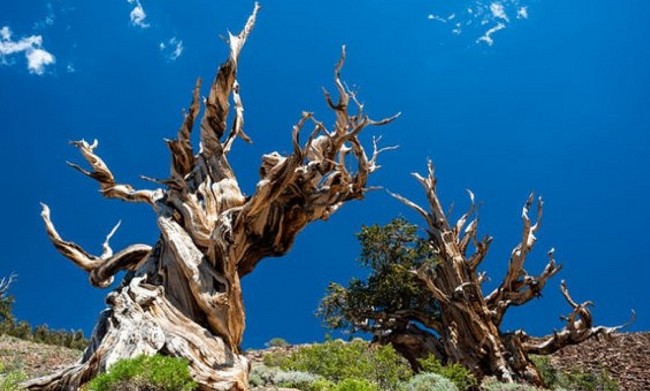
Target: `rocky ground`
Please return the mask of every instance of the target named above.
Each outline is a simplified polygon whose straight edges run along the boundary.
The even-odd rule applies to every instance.
[[[553,366],[567,370],[577,367],[592,370],[606,370],[619,382],[622,391],[635,391],[650,390],[650,332],[645,333],[631,333],[617,334],[610,342],[604,339],[587,341],[579,346],[568,347],[552,357]],[[6,336],[0,336],[0,362],[8,369],[16,369],[24,371],[30,377],[40,376],[57,370],[75,362],[82,354],[78,351],[54,346],[32,343]],[[262,360],[265,350],[247,352],[248,357],[254,361]]]
[[[604,369],[612,375],[619,383],[621,390],[634,391],[650,390],[650,333],[628,333],[618,334],[610,341],[603,338],[599,340],[591,339],[577,346],[568,346],[553,356],[551,361],[555,367],[568,370],[576,366],[593,371]]]

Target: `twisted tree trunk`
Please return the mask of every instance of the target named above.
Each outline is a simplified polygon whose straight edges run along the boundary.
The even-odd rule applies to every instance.
[[[90,255],[77,244],[61,239],[51,220],[49,208],[44,204],[42,215],[50,239],[61,253],[89,273],[91,285],[109,288],[117,271],[127,270],[123,283],[106,297],[108,308],[101,314],[90,343],[80,363],[53,375],[24,383],[29,390],[75,389],[119,360],[139,355],[159,353],[188,359],[192,376],[205,390],[246,390],[249,364],[239,350],[246,322],[240,279],[252,271],[264,257],[283,255],[289,250],[297,233],[309,222],[327,218],[346,201],[363,198],[368,175],[376,169],[377,147],[369,159],[357,137],[367,125],[382,125],[392,120],[373,121],[364,114],[363,108],[339,79],[345,51],[335,69],[335,83],[340,97],[336,104],[326,92],[326,100],[337,117],[332,131],[305,112],[293,130],[293,152],[285,157],[276,152],[262,156],[260,180],[252,197],[242,193],[227,158],[235,139],[250,140],[243,130],[243,106],[236,76],[238,56],[253,27],[259,7],[257,3],[242,32],[229,36],[230,56],[220,67],[205,102],[205,110],[200,124],[201,140],[199,152],[195,155],[189,137],[199,112],[200,79],[196,84],[191,104],[176,139],[167,141],[171,154],[171,177],[158,181],[165,189],[135,190],[131,185],[118,183],[105,163],[95,152],[98,143],[73,142],[90,165],[90,170],[70,165],[98,182],[104,197],[149,204],[155,212],[161,235],[154,247],[137,243],[114,254],[108,243],[116,228],[107,236],[101,256]],[[305,144],[300,143],[299,134],[308,121],[315,125]],[[234,103],[235,116],[228,132],[227,119],[231,96]],[[346,166],[346,154],[357,160],[356,170],[350,172]],[[349,114],[350,103],[357,112]]]
[[[406,357],[420,358],[432,353],[445,361],[462,363],[480,378],[484,376],[496,376],[504,382],[525,382],[543,386],[541,375],[529,358],[529,354],[550,354],[568,345],[577,344],[589,338],[600,335],[607,336],[625,326],[609,327],[594,327],[589,302],[578,304],[571,297],[563,280],[561,284],[562,293],[574,311],[563,319],[568,323],[563,329],[541,338],[531,337],[521,330],[511,333],[501,333],[500,326],[508,307],[522,305],[539,296],[547,281],[562,268],[556,264],[553,248],[548,252],[549,262],[539,276],[529,275],[524,268],[524,263],[536,240],[535,235],[541,224],[543,202],[540,196],[537,203],[537,220],[532,224],[529,214],[535,198],[531,195],[522,209],[523,231],[521,240],[512,251],[507,272],[499,287],[487,295],[483,294],[481,286],[486,274],[476,272],[493,239],[487,236],[480,240],[477,238],[478,220],[475,213],[474,194],[469,192],[472,207],[454,224],[450,224],[438,199],[433,165],[429,163],[428,178],[413,174],[424,188],[429,202],[429,212],[401,195],[392,195],[418,212],[427,222],[428,242],[435,257],[435,263],[426,263],[413,272],[440,305],[439,316],[415,313],[407,314],[406,318],[395,317],[394,321],[421,322],[429,331],[423,331],[411,323],[419,332],[397,330],[384,341],[407,351]],[[413,337],[409,345],[399,343],[406,337]],[[468,254],[470,246],[474,249],[473,254]]]

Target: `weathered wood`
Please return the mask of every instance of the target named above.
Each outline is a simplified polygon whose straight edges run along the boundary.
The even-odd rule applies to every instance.
[[[404,356],[423,357],[422,350],[435,354],[446,361],[463,363],[479,377],[494,376],[505,382],[524,382],[543,385],[542,377],[529,359],[528,354],[550,354],[568,345],[577,344],[589,338],[600,335],[607,336],[625,326],[611,327],[593,327],[592,316],[588,308],[592,303],[577,304],[569,295],[565,282],[561,284],[562,293],[574,311],[565,318],[567,325],[563,329],[543,338],[530,337],[520,330],[510,333],[502,333],[499,328],[506,310],[512,306],[522,305],[539,296],[549,278],[553,277],[561,268],[555,261],[553,248],[548,253],[549,261],[542,273],[538,276],[529,275],[524,268],[524,264],[536,241],[535,235],[541,225],[543,201],[539,197],[537,201],[537,218],[534,224],[528,216],[534,203],[534,195],[530,196],[522,210],[522,239],[512,251],[507,272],[499,286],[489,294],[484,296],[481,286],[486,274],[479,274],[476,269],[486,254],[492,239],[488,236],[479,241],[477,237],[478,218],[475,213],[474,194],[469,192],[471,207],[453,226],[449,223],[436,193],[436,179],[433,166],[429,161],[427,178],[414,174],[425,190],[429,203],[428,211],[402,196],[393,195],[399,200],[417,211],[427,222],[428,242],[436,258],[435,264],[425,263],[417,270],[413,271],[432,296],[440,303],[439,316],[429,315],[437,321],[426,323],[421,320],[426,314],[408,315],[400,318],[421,323],[436,333],[437,343],[419,336],[404,335],[412,344],[400,343],[401,334],[395,333],[386,342],[394,344],[398,349],[408,350]],[[476,251],[472,254],[467,255],[470,242]]]
[[[108,288],[119,270],[127,270],[126,276],[120,286],[107,296],[108,308],[102,313],[83,358],[79,363],[54,375],[24,383],[29,390],[75,389],[119,360],[142,354],[159,353],[189,359],[191,374],[204,390],[246,390],[249,365],[240,348],[245,326],[245,315],[240,279],[253,270],[263,258],[286,254],[297,235],[309,222],[327,218],[345,202],[365,197],[367,176],[378,168],[377,157],[382,150],[376,147],[369,160],[357,135],[367,126],[387,124],[391,119],[372,121],[352,94],[344,86],[339,76],[345,57],[344,49],[335,69],[335,82],[339,95],[338,104],[326,93],[327,101],[337,116],[332,131],[307,112],[293,129],[293,152],[286,157],[276,152],[262,156],[261,178],[250,198],[241,191],[227,158],[237,137],[250,142],[244,131],[244,110],[236,74],[239,54],[253,28],[259,8],[257,4],[241,33],[229,36],[230,56],[220,67],[205,102],[205,109],[200,123],[201,139],[198,154],[193,152],[190,135],[199,113],[200,80],[196,83],[190,106],[176,139],[167,141],[171,154],[170,178],[154,181],[166,187],[154,190],[136,190],[130,185],[117,183],[105,162],[96,154],[97,142],[90,144],[82,140],[74,142],[90,166],[90,171],[75,164],[71,166],[97,181],[105,197],[150,204],[155,212],[161,235],[155,246],[132,245],[114,255],[108,243],[113,231],[108,235],[102,256],[92,255],[76,244],[61,238],[50,218],[50,209],[44,204],[42,215],[48,235],[59,252],[89,273],[92,285]],[[315,125],[305,144],[299,142],[300,131],[309,123]],[[345,162],[346,153],[357,160],[356,170],[347,169]],[[231,97],[234,103],[235,116],[227,136]],[[356,101],[356,112],[352,115],[347,104]]]

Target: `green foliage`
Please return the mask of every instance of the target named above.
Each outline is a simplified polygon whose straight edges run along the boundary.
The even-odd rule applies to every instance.
[[[435,356],[431,355],[424,359],[418,360],[422,368],[422,372],[438,374],[452,381],[458,389],[464,390],[478,385],[478,381],[469,369],[460,364],[456,363],[446,365],[442,365],[438,359]]]
[[[15,391],[20,390],[19,384],[24,381],[27,380],[27,376],[21,371],[13,370],[7,370],[0,362],[0,391]]]
[[[331,391],[335,389],[337,385],[333,382],[329,380],[321,378],[313,383],[308,391]]]
[[[326,296],[322,299],[318,312],[328,327],[335,329],[343,329],[349,332],[366,331],[377,325],[373,320],[380,314],[392,314],[402,311],[411,310],[426,314],[433,318],[439,316],[439,305],[410,271],[426,263],[434,262],[428,246],[417,234],[417,227],[402,218],[397,218],[385,226],[364,226],[357,236],[362,248],[359,263],[372,270],[366,281],[352,278],[347,287],[334,283],[330,284]]]
[[[286,340],[282,338],[276,337],[277,338],[273,338],[266,343],[265,346],[269,348],[272,347],[278,347],[283,348],[291,346],[291,344],[286,341]]]
[[[531,355],[528,357],[538,370],[546,386],[551,388],[559,385],[559,376],[560,374],[558,370],[552,366],[549,356]]]
[[[270,367],[284,367],[288,359],[288,353],[284,352],[279,352],[274,352],[268,353],[263,356],[263,362],[265,366]]]
[[[249,384],[252,386],[271,386],[291,388],[295,388],[306,391],[310,391],[315,390],[313,384],[323,379],[321,377],[307,372],[293,371],[285,371],[277,367],[268,367],[264,365],[257,365],[253,367],[249,376]]]
[[[427,372],[416,375],[407,382],[404,382],[400,387],[400,391],[459,391],[459,388],[449,379],[437,373],[425,373]],[[460,390],[465,390],[465,388],[461,388]]]
[[[559,377],[557,385],[560,387],[578,391],[619,391],[619,384],[612,378],[610,374],[603,370],[596,372],[583,371],[583,370],[576,368],[567,373],[562,373]]]
[[[142,355],[133,359],[121,360],[114,364],[109,372],[99,375],[88,384],[86,388],[90,391],[117,391],[125,389],[131,385],[137,385],[139,389],[150,389],[162,391],[189,391],[195,389],[197,385],[191,378],[187,361],[182,359],[167,357],[159,355],[149,356]]]
[[[579,368],[574,368],[570,371],[566,372],[560,371],[552,366],[549,356],[530,356],[531,360],[538,369],[546,386],[550,388],[563,388],[578,391],[619,391],[618,383],[604,370],[595,372],[585,371]]]
[[[545,390],[536,387],[524,384],[508,383],[503,383],[499,382],[496,378],[492,377],[488,377],[482,382],[481,386],[481,390],[488,391],[543,391]]]
[[[399,382],[408,378],[411,374],[410,368],[404,359],[399,356],[391,346],[369,347],[367,342],[360,340],[355,340],[347,343],[340,340],[336,340],[300,348],[282,361],[281,366],[284,370],[290,370],[314,373],[336,383],[349,379],[366,380],[371,383],[378,385],[382,390],[394,390]]]
[[[365,379],[348,378],[341,381],[334,387],[332,391],[379,391],[381,390],[377,385],[372,383]]]

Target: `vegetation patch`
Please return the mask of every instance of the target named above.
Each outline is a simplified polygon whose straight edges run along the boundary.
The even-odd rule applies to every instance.
[[[101,374],[86,385],[85,390],[90,391],[111,391],[134,390],[179,391],[187,391],[194,390],[198,384],[191,378],[187,360],[158,355],[150,356],[143,355],[132,359],[118,361],[107,373]]]

